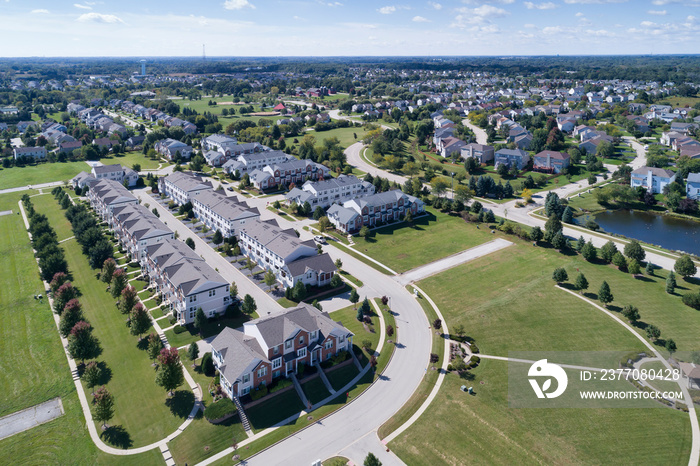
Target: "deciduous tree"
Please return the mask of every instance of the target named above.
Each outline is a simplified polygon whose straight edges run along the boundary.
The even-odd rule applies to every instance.
[[[124,289],[127,285],[127,276],[123,269],[118,269],[114,271],[111,282],[110,289],[113,298],[119,297]]]
[[[86,365],[82,375],[80,379],[84,380],[88,388],[92,390],[92,394],[95,395],[93,388],[97,385],[102,375],[102,371],[96,361],[91,361]]]
[[[139,341],[141,340],[141,336],[151,327],[151,319],[143,304],[139,302],[133,308],[130,314],[130,332],[131,334],[139,337]]]
[[[674,268],[675,272],[685,278],[693,276],[697,273],[697,269],[694,263],[689,255],[685,254],[678,258],[675,263]]]
[[[167,349],[163,348],[158,357],[159,365],[156,378],[156,383],[160,386],[167,390],[169,395],[172,395],[173,391],[184,382],[184,377],[180,363],[180,358],[177,348],[171,348]]]
[[[106,429],[106,422],[112,418],[114,414],[114,399],[110,392],[103,386],[95,392],[93,401],[95,404],[95,408],[93,418],[98,422],[102,422],[102,428]]]

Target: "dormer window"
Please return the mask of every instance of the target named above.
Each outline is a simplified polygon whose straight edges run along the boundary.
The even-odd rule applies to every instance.
[[[285,342],[285,349],[291,349],[292,347],[292,342],[293,341],[289,340]]]
[[[302,336],[300,336],[299,340],[299,344],[302,345],[304,344],[304,337]]]

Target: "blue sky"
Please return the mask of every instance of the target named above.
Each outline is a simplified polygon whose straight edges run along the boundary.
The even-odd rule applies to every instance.
[[[700,53],[700,0],[438,0],[434,1],[298,0],[109,0],[97,1],[0,0],[0,43],[4,44],[0,56],[199,56],[205,43],[208,56],[273,56],[442,55],[539,55]]]

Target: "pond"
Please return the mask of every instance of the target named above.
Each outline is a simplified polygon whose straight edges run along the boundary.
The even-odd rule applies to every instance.
[[[596,215],[594,220],[598,223],[603,230],[609,233],[613,233],[672,250],[682,251],[700,256],[700,222],[693,221],[671,216],[627,210],[618,210],[616,211],[607,211]]]

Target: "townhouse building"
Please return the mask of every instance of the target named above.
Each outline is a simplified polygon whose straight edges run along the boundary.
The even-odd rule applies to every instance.
[[[246,173],[250,173],[258,169],[262,170],[265,166],[285,162],[295,158],[281,151],[262,151],[245,154],[242,154],[224,163],[222,167],[227,174],[234,174],[237,170],[241,176]]]
[[[330,221],[337,229],[346,233],[356,233],[362,226],[375,227],[389,222],[402,221],[408,211],[413,217],[425,212],[424,202],[413,196],[406,194],[399,190],[393,190],[387,192],[379,193],[363,198],[355,199],[345,202],[342,206],[335,204],[326,212]]]
[[[113,208],[111,225],[117,239],[125,249],[131,260],[137,260],[144,267],[146,260],[146,251],[149,246],[159,243],[167,239],[174,239],[174,233],[147,208],[139,204],[130,204]]]
[[[700,173],[689,173],[686,179],[686,196],[690,199],[700,199]]]
[[[307,202],[314,208],[319,206],[325,209],[329,207],[333,204],[341,204],[352,199],[368,197],[376,193],[373,184],[359,179],[353,175],[340,175],[336,178],[331,178],[320,181],[308,181],[302,185],[301,189],[295,187],[288,193],[285,196],[288,202],[296,202],[299,206]]]
[[[229,159],[232,156],[231,149],[239,144],[236,138],[219,134],[212,134],[214,135],[202,138],[201,143],[202,150],[211,150],[219,152]]]
[[[39,159],[45,159],[47,155],[46,147],[39,146],[35,147],[15,147],[13,150],[13,155],[15,160],[21,157],[31,158],[36,160]]]
[[[225,238],[236,236],[240,228],[244,226],[247,222],[260,218],[260,211],[256,208],[251,208],[245,203],[232,196],[227,196],[221,191],[205,190],[191,197],[191,201],[193,206],[194,215],[210,229],[215,231],[219,230]]]
[[[193,150],[191,146],[171,138],[158,141],[154,145],[154,149],[169,160],[174,160],[178,155],[185,160],[190,158]]]
[[[139,176],[137,172],[130,168],[117,164],[109,165],[93,166],[91,173],[94,178],[98,180],[109,179],[123,184],[125,180],[130,188],[136,186]]]
[[[202,192],[213,190],[213,186],[199,177],[194,175],[182,172],[175,172],[166,177],[162,177],[158,179],[160,193],[169,197],[178,205],[183,205],[192,200],[192,197]]]
[[[87,196],[91,204],[100,217],[104,220],[111,221],[112,211],[118,207],[130,204],[138,204],[138,200],[120,183],[113,180],[99,180],[91,184]]]
[[[339,322],[335,322],[329,315],[307,304],[302,304],[271,316],[264,317],[245,323],[242,329],[225,328],[212,342],[212,350],[213,362],[220,375],[222,388],[228,397],[233,398],[243,396],[263,385],[269,385],[275,379],[295,374],[300,364],[313,365],[326,360],[343,351],[352,351],[353,334]]]

